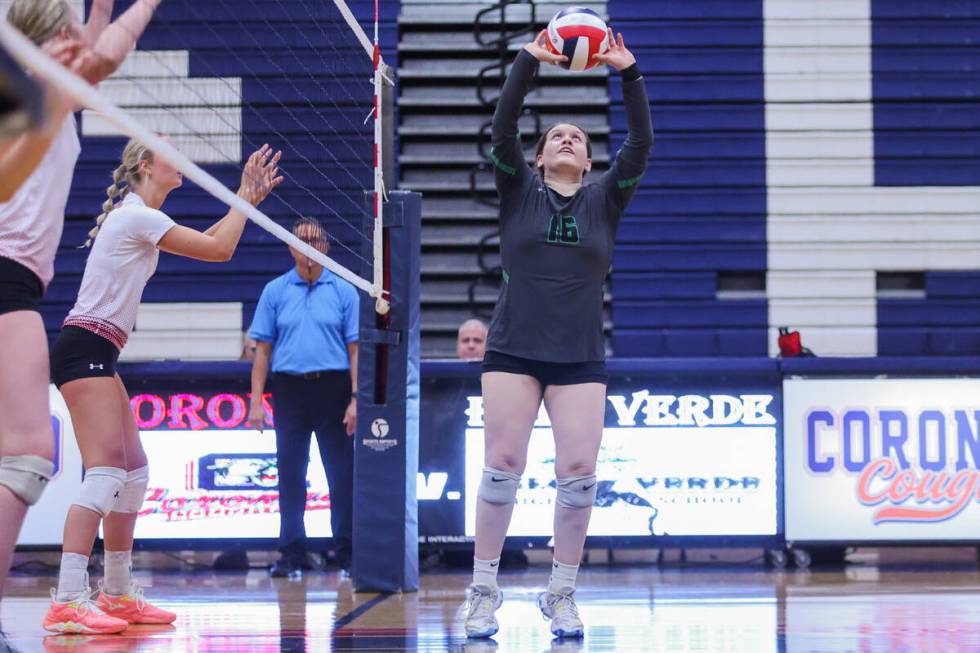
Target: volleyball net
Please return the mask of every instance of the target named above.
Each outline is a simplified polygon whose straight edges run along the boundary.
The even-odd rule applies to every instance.
[[[83,158],[75,172],[73,194],[85,197],[96,214],[126,138],[135,138],[181,171],[190,184],[173,192],[166,208],[178,222],[214,216],[222,204],[239,210],[270,234],[375,298],[378,313],[387,312],[381,216],[385,193],[382,163],[386,155],[382,95],[393,76],[380,55],[379,2],[352,1],[357,15],[344,0],[167,0],[161,3],[122,66],[96,88],[61,66],[5,20],[0,22],[0,42],[20,64],[82,105]],[[285,181],[258,207],[253,207],[235,194],[246,158],[265,143],[283,152],[280,171]],[[316,218],[330,234],[329,256],[290,233],[289,226],[299,218]],[[94,150],[107,152],[105,163],[84,154],[87,143],[101,142]],[[81,2],[75,1],[78,19],[85,18]],[[132,6],[128,2],[114,10],[115,17]],[[3,15],[10,2],[0,2]]]

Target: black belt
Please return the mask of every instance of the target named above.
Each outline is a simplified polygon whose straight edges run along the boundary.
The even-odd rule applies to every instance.
[[[295,379],[308,380],[315,380],[329,376],[329,375],[344,374],[349,373],[345,370],[322,370],[316,371],[296,374],[290,373],[276,373],[278,374]]]

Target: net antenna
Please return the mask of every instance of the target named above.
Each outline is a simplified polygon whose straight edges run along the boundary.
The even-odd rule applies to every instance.
[[[223,203],[242,212],[258,225],[295,249],[376,299],[376,309],[379,314],[385,315],[390,307],[384,282],[384,250],[381,237],[382,203],[385,197],[384,182],[377,169],[381,160],[380,122],[379,80],[387,79],[378,44],[378,8],[375,2],[375,44],[373,48],[343,0],[334,0],[360,44],[371,47],[367,54],[374,65],[375,73],[376,109],[372,111],[376,120],[375,133],[374,225],[372,243],[374,256],[371,282],[362,278],[298,238],[263,212],[240,198],[217,179],[155,133],[115,105],[88,83],[62,67],[5,20],[0,19],[0,41],[17,61],[36,75],[72,97],[77,103],[99,114],[99,118],[112,125],[121,132],[144,143],[155,153],[179,169],[192,181]],[[153,101],[159,101],[149,89],[133,79],[134,86]],[[208,146],[230,163],[230,158],[213,145]],[[179,123],[188,126],[179,116],[173,115]],[[171,72],[175,72],[168,64],[161,62]]]
[[[372,43],[344,0],[332,0],[358,39],[368,56],[372,59],[374,70],[374,103],[373,107],[374,127],[374,191],[373,200],[374,212],[373,235],[373,279],[380,292],[371,295],[377,298],[376,311],[381,315],[385,315],[391,307],[384,295],[387,291],[384,282],[384,272],[385,266],[383,240],[383,203],[386,198],[383,164],[385,153],[383,149],[383,104],[381,100],[385,82],[392,84],[387,65],[382,60],[379,37],[379,25],[380,19],[379,0],[374,0],[374,39]]]

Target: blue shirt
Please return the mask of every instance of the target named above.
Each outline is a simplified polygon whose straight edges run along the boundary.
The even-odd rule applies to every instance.
[[[261,294],[250,331],[252,339],[273,343],[272,372],[296,374],[325,370],[350,370],[350,363],[347,345],[358,340],[359,297],[356,288],[325,269],[311,287],[294,269],[268,283]]]

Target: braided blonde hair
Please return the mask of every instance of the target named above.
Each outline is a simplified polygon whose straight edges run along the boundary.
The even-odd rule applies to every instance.
[[[73,16],[72,8],[67,0],[14,0],[11,5],[7,14],[7,19],[9,23],[20,31],[37,45],[41,45],[51,39],[72,22]]]
[[[90,247],[109,214],[115,207],[117,203],[122,201],[134,186],[142,182],[143,178],[140,169],[140,163],[144,161],[153,162],[153,153],[145,145],[134,139],[130,139],[122,152],[122,163],[114,170],[112,178],[113,182],[106,190],[108,197],[102,206],[102,212],[96,219],[96,226],[88,232],[89,237],[82,247]]]

